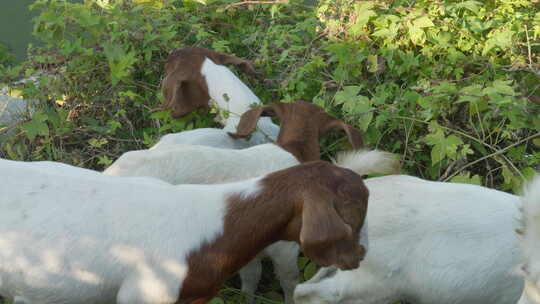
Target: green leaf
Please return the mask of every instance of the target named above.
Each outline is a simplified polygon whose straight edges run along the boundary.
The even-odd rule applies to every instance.
[[[90,28],[100,23],[100,17],[101,16],[92,14],[90,10],[86,9],[87,8],[82,5],[77,5],[71,12],[73,19],[74,20],[79,24],[84,27],[88,27]]]
[[[318,269],[317,265],[315,263],[311,262],[310,261],[304,269],[304,273],[303,273],[305,281],[310,279],[314,276]]]
[[[463,141],[459,137],[452,135],[446,137],[442,128],[434,121],[430,123],[430,129],[432,132],[426,136],[425,141],[427,144],[432,146],[431,156],[432,164],[434,165],[440,162],[446,158],[456,159],[458,155],[457,154],[457,148],[461,145],[463,145]]]
[[[512,82],[511,80],[506,81],[502,80],[495,80],[490,87],[486,87],[483,91],[483,93],[487,95],[494,94],[500,94],[504,95],[515,96],[516,94],[514,90],[511,86]]]
[[[303,270],[308,263],[309,263],[309,259],[306,257],[302,256],[298,258],[298,264],[297,262],[299,269]]]
[[[103,155],[98,157],[98,164],[103,165],[105,167],[110,166],[108,165],[112,164],[113,160],[111,159],[106,155]]]
[[[486,55],[489,51],[496,47],[499,47],[503,51],[512,46],[513,42],[513,37],[515,32],[511,30],[500,30],[496,29],[498,30],[494,30],[492,37],[487,40],[483,49],[482,55]]]
[[[345,86],[342,91],[339,91],[339,92],[335,94],[335,103],[339,105],[347,102],[351,100],[355,100],[358,98],[358,94],[361,88],[361,86]]]
[[[411,24],[408,28],[409,32],[409,36],[411,40],[412,43],[417,45],[421,45],[425,42],[426,38],[425,32],[422,29],[422,28],[412,25]]]
[[[210,302],[209,300],[209,304],[225,304],[225,302],[222,298],[218,297],[214,297]]]
[[[363,131],[367,131],[368,128],[373,119],[374,115],[374,113],[373,112],[370,112],[366,113],[360,118],[358,123],[361,130]]]
[[[524,179],[530,180],[534,178],[537,174],[536,170],[534,168],[528,167],[526,167],[520,170],[523,175],[526,178]]]
[[[130,74],[129,70],[136,61],[137,63],[135,52],[131,51],[127,51],[123,46],[117,43],[108,42],[103,45],[105,55],[106,55],[109,64],[111,81],[113,86],[126,77]]]
[[[100,148],[109,142],[108,141],[106,138],[92,138],[88,140],[89,145],[95,148]]]
[[[505,165],[503,163],[502,170],[502,175],[504,179],[504,181],[503,188],[507,190],[519,191],[521,187],[522,181],[521,177],[518,175],[514,174],[514,172]]]
[[[378,69],[378,64],[377,55],[368,55],[367,61],[368,63],[368,71],[372,73],[376,73]]]
[[[484,4],[482,2],[476,1],[470,0],[472,1],[464,1],[455,5],[456,8],[461,9],[459,8],[464,8],[469,10],[474,13],[480,12],[479,11],[481,7],[483,7]]]
[[[275,17],[275,16],[279,11],[279,6],[275,4],[273,5],[272,5],[270,9],[271,17],[273,20]]]
[[[478,175],[470,176],[470,172],[465,172],[467,173],[462,173],[454,177],[449,181],[451,182],[458,183],[462,183],[478,185],[482,185],[482,181],[480,176]]]
[[[45,136],[49,135],[49,130],[48,126],[46,122],[48,118],[43,112],[37,112],[32,116],[32,120],[21,125],[21,129],[26,131],[26,135],[29,140],[33,141],[38,135]]]
[[[359,120],[358,120],[360,128],[365,131],[369,126],[373,118],[373,105],[372,107],[373,101],[366,97],[358,94],[362,86],[345,86],[342,91],[339,91],[335,96],[335,104],[343,105],[344,112],[348,114],[352,114],[355,116],[359,116]]]
[[[5,152],[6,152],[10,159],[15,160],[19,159],[19,157],[15,151],[13,151],[12,145],[9,143],[7,143],[2,147]]]
[[[349,28],[349,33],[356,37],[360,34],[368,22],[371,17],[376,16],[376,13],[372,9],[374,5],[372,1],[364,1],[355,5],[355,12],[357,16],[355,23]]]
[[[413,21],[414,28],[415,27],[420,28],[433,27],[434,25],[434,24],[430,18],[426,16],[423,16]]]
[[[212,49],[214,49],[216,51],[226,53],[230,53],[231,51],[229,47],[230,42],[225,40],[217,40],[219,41],[214,41],[212,44]]]

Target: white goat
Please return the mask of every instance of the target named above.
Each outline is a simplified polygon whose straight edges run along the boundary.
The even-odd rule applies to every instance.
[[[266,144],[240,150],[222,149],[204,146],[180,145],[147,150],[133,151],[124,154],[103,172],[105,174],[123,176],[151,176],[173,184],[182,184],[199,183],[210,184],[236,181],[263,175],[273,171],[296,165],[302,161],[319,160],[319,136],[334,128],[345,130],[349,135],[349,139],[355,148],[359,148],[362,143],[359,132],[341,121],[326,114],[322,108],[313,104],[301,101],[291,103],[276,103],[253,109],[243,114],[238,133],[246,134],[251,131],[260,115],[266,112],[280,116],[282,128],[276,144]],[[272,259],[277,276],[284,291],[286,302],[291,303],[294,288],[298,282],[299,272],[297,266],[298,247],[295,243],[279,242],[267,248],[264,254]],[[361,151],[347,154],[349,155],[338,162],[339,166],[348,168],[362,175],[373,173],[395,173],[400,163],[388,153],[377,151]],[[261,263],[259,258],[241,270],[242,288],[248,294],[254,293],[260,279],[261,271]],[[247,301],[251,302],[255,299],[251,296]]]
[[[310,280],[297,286],[294,296],[296,304],[328,304],[332,303],[347,304],[387,304],[402,300],[415,304],[477,304],[481,303],[500,304],[516,304],[523,287],[523,280],[513,272],[520,261],[521,253],[515,230],[519,224],[519,197],[506,193],[474,185],[452,183],[432,182],[409,176],[396,175],[369,179],[364,181],[370,192],[367,228],[370,246],[366,256],[358,269],[351,271],[337,271],[331,268],[323,268]]]
[[[0,270],[0,294],[17,304],[90,304],[97,303],[140,304],[207,303],[218,291],[223,282],[269,244],[281,240],[299,241],[305,254],[321,265],[349,269],[356,268],[366,252],[359,244],[358,236],[367,210],[368,192],[360,176],[351,171],[321,161],[300,165],[261,177],[231,184],[174,186],[145,179],[121,178],[86,172],[82,169],[45,166],[23,162],[0,160]]]
[[[529,184],[525,191],[523,198],[523,220],[525,225],[524,234],[522,242],[522,247],[524,252],[525,262],[522,268],[525,276],[525,288],[518,304],[540,304],[540,174]]]
[[[206,49],[200,48],[186,47],[175,51],[170,55],[165,66],[165,76],[162,84],[163,94],[166,102],[165,107],[173,110],[172,117],[181,117],[198,108],[209,108],[211,104],[216,104],[218,111],[218,121],[224,125],[224,129],[204,128],[164,135],[152,149],[178,144],[186,144],[210,146],[222,148],[235,149],[245,148],[275,140],[279,131],[278,127],[268,118],[261,119],[258,124],[259,130],[255,132],[249,141],[242,139],[233,139],[226,133],[235,131],[241,115],[253,106],[263,105],[260,100],[242,81],[223,64],[230,64],[239,65],[249,72],[254,73],[252,65],[249,61],[233,56],[219,53]]]

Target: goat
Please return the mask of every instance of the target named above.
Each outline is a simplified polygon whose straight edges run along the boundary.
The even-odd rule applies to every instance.
[[[238,133],[230,133],[235,138],[247,137],[253,131],[260,116],[265,115],[274,115],[279,117],[281,121],[281,128],[276,144],[269,143],[245,149],[236,150],[194,145],[174,145],[166,148],[132,151],[125,153],[103,172],[106,174],[124,176],[151,176],[165,180],[172,184],[217,183],[240,180],[261,175],[298,164],[298,163],[320,159],[319,137],[330,131],[337,130],[344,130],[347,134],[350,142],[355,150],[363,146],[360,132],[344,122],[329,115],[319,106],[301,100],[291,103],[274,103],[252,109],[242,115],[238,129]],[[362,163],[358,165],[363,169],[367,165]],[[267,161],[260,161],[263,156]]]
[[[362,147],[362,140],[359,131],[326,113],[321,107],[304,101],[290,103],[275,103],[255,108],[242,115],[237,136],[246,136],[252,131],[260,115],[277,115],[281,121],[281,130],[276,144],[271,143],[240,150],[220,149],[211,147],[187,145],[179,145],[147,150],[131,151],[124,154],[105,170],[104,174],[123,176],[151,176],[173,184],[183,184],[198,183],[211,184],[236,181],[263,175],[273,171],[293,166],[306,161],[316,160],[320,159],[319,144],[319,137],[328,131],[341,129],[346,131],[354,148]],[[297,267],[298,245],[280,241],[266,249],[263,253],[272,259],[275,271],[279,279],[285,295],[286,302],[291,303],[294,288],[298,282],[299,272]],[[399,162],[388,153],[377,151],[362,151],[349,154],[338,162],[339,166],[348,168],[362,175],[373,173],[393,173],[399,168]],[[261,263],[260,257],[240,271],[243,291],[249,294],[254,293],[260,279]],[[249,297],[247,302],[253,302],[253,297]]]
[[[262,104],[260,100],[236,75],[223,65],[228,64],[239,65],[245,71],[251,74],[255,73],[252,62],[237,57],[219,53],[204,48],[184,47],[173,52],[169,55],[165,67],[165,76],[162,83],[162,90],[165,100],[164,109],[172,109],[171,115],[176,118],[182,117],[199,108],[209,108],[211,103],[215,103],[219,111],[217,118],[225,129],[203,128],[165,135],[152,149],[178,144],[192,144],[234,149],[245,148],[275,140],[279,129],[269,118],[260,119],[259,126],[260,131],[256,132],[249,141],[232,139],[227,133],[236,130],[240,115],[247,111],[253,106]]]
[[[525,226],[522,244],[525,259],[525,263],[522,268],[525,276],[525,286],[521,297],[518,304],[540,304],[540,174],[527,186],[523,199],[523,221]]]
[[[405,175],[394,175],[364,180],[370,192],[367,229],[370,247],[361,267],[352,271],[341,271],[330,268],[322,268],[313,278],[297,286],[294,294],[295,304],[337,303],[342,304],[370,304],[393,303],[400,300],[416,304],[438,303],[443,304],[476,304],[480,303],[501,304],[517,303],[524,281],[512,271],[520,261],[521,254],[518,239],[514,231],[518,224],[520,200],[517,196],[479,186],[454,183],[432,182]]]
[[[216,295],[222,283],[268,245],[279,240],[298,242],[306,255],[322,266],[335,266],[343,270],[357,268],[366,252],[359,244],[358,236],[367,210],[368,192],[360,176],[348,169],[338,167],[323,161],[309,162],[260,177],[234,183],[215,185],[167,185],[130,178],[83,173],[76,177],[77,167],[66,170],[46,170],[31,163],[6,160],[0,160],[0,263],[0,294],[18,304],[96,303],[141,304],[168,304],[177,303],[204,304]]]

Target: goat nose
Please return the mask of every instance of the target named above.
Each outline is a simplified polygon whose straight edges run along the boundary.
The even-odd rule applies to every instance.
[[[355,269],[359,267],[360,261],[359,259],[352,261],[348,261],[344,263],[342,263],[337,267],[341,270],[351,270]]]

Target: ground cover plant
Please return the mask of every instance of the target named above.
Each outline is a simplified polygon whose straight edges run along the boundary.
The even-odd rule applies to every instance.
[[[164,134],[214,125],[211,114],[199,112],[180,120],[172,120],[166,111],[156,110],[162,102],[159,86],[166,57],[171,50],[186,45],[206,47],[253,60],[261,74],[258,79],[237,73],[265,103],[276,101],[311,100],[364,131],[367,145],[399,154],[404,162],[403,172],[429,179],[479,184],[513,192],[540,167],[540,2],[527,0],[452,1],[378,1],[322,0],[312,4],[297,0],[279,1],[180,0],[88,0],[84,1],[38,0],[32,6],[38,12],[33,33],[43,44],[39,47],[30,47],[28,60],[19,66],[3,62],[8,53],[0,48],[0,82],[7,84],[22,77],[39,75],[38,81],[9,86],[12,93],[39,101],[39,107],[27,121],[0,132],[15,131],[10,139],[0,143],[0,157],[22,160],[55,160],[79,166],[101,170],[125,151],[150,147]],[[272,275],[264,275],[260,303],[280,303],[279,285]],[[328,158],[346,147],[346,141],[332,136],[323,141],[324,158]],[[237,303],[242,296],[235,281],[231,283],[214,303]],[[309,278],[317,268],[306,259],[299,258],[304,278]]]

